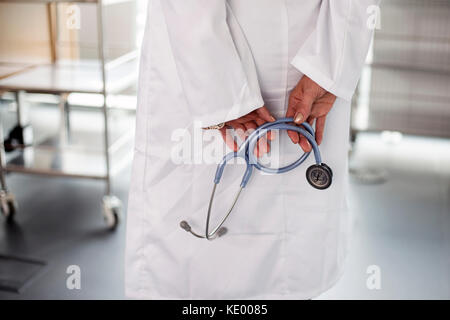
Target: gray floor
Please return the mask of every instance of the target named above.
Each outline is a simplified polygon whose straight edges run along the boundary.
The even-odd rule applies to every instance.
[[[348,258],[346,272],[336,286],[318,299],[450,299],[450,141],[445,139],[405,137],[399,142],[384,141],[379,134],[367,133],[359,136],[352,158],[351,167],[359,169],[375,169],[386,175],[386,182],[379,184],[366,184],[359,178],[352,178],[350,203],[354,220],[352,249]],[[125,228],[123,223],[115,232],[106,232],[101,213],[101,197],[105,188],[102,182],[65,179],[52,179],[19,175],[9,175],[8,182],[18,199],[20,209],[15,224],[0,223],[0,253],[31,257],[47,261],[49,267],[21,294],[0,291],[0,299],[123,299],[123,264]],[[66,286],[66,267],[73,264],[81,266],[82,290],[68,290]],[[372,265],[378,266],[381,271],[381,290],[368,290],[366,283],[368,277],[367,268]],[[126,203],[129,172],[127,167],[115,180],[115,191]]]
[[[353,178],[351,183],[350,204],[354,221],[352,249],[348,258],[346,271],[340,282],[333,289],[319,297],[325,299],[450,299],[450,140],[414,137],[404,137],[400,143],[391,143],[383,141],[379,134],[364,134],[359,137],[351,163],[352,168],[358,167],[373,168],[384,171],[387,178],[386,184],[366,185]],[[368,277],[367,268],[373,265],[379,266],[381,273],[381,290],[368,290],[366,283]]]
[[[49,178],[16,174],[10,174],[7,178],[9,188],[14,192],[19,205],[14,224],[9,224],[0,216],[0,246],[0,254],[12,255],[42,260],[48,263],[46,270],[21,294],[0,291],[0,299],[123,299],[123,268],[125,221],[114,232],[108,231],[103,219],[101,199],[105,191],[105,185],[103,181],[57,178]],[[100,112],[74,110],[71,114],[71,125],[74,132],[72,139],[76,145],[87,137],[89,148],[98,147],[102,140],[101,130],[102,118]],[[31,120],[37,141],[58,130],[58,113],[55,107],[36,107],[31,109]],[[113,179],[113,193],[123,200],[124,209],[126,206],[130,170],[129,165]],[[68,290],[66,284],[68,276],[66,270],[69,265],[78,265],[81,269],[81,290]],[[135,123],[133,118],[115,116],[112,122],[112,130]],[[15,117],[11,110],[7,113],[4,108],[2,115],[11,123]]]

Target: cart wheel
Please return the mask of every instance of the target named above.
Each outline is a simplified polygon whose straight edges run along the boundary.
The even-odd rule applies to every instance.
[[[18,147],[22,145],[23,146],[27,146],[33,144],[33,130],[31,125],[24,125],[26,126],[16,125],[10,132],[8,136],[4,141],[4,148],[6,152],[10,152],[14,150]]]
[[[108,228],[112,230],[116,229],[120,221],[120,213],[115,209],[114,209],[104,212],[104,218]]]
[[[316,164],[309,167],[306,172],[306,177],[308,182],[315,188],[321,190],[327,189],[331,184],[332,182],[332,173],[331,169],[327,166],[322,164],[323,165],[318,165]]]
[[[103,214],[107,227],[111,230],[115,230],[118,225],[121,219],[121,213],[122,205],[121,200],[114,196],[104,196],[103,201]]]
[[[4,215],[7,220],[8,221],[12,221],[17,210],[17,206],[13,194],[4,192],[5,191],[1,191],[0,194],[0,205],[2,214]]]

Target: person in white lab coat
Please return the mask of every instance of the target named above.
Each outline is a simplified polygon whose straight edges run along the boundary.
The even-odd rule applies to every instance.
[[[350,104],[371,41],[372,31],[368,26],[368,7],[377,4],[376,0],[150,0],[140,68],[135,148],[128,208],[126,260],[126,295],[133,298],[150,299],[310,299],[329,289],[341,276],[347,249],[349,222],[346,199],[347,162]],[[226,224],[229,233],[213,241],[198,239],[180,228],[179,221],[187,219],[196,230],[203,230],[216,164],[211,162],[191,160],[206,150],[207,146],[192,151],[192,157],[183,157],[184,161],[174,161],[174,152],[182,137],[190,147],[198,129],[226,123],[223,129],[201,131],[214,137],[226,134],[225,128],[251,129],[265,122],[285,116],[295,117],[297,124],[307,121],[314,124],[323,159],[333,170],[333,184],[326,190],[313,189],[305,180],[305,169],[314,162],[311,156],[303,165],[288,173],[270,176],[256,171]],[[260,142],[258,151],[261,155],[274,148],[276,136],[279,161],[289,162],[311,148],[306,139],[295,134],[280,131],[268,137],[270,143]],[[228,167],[216,195],[214,210],[217,219],[225,212],[244,173],[238,164]],[[226,144],[216,139],[214,143]]]

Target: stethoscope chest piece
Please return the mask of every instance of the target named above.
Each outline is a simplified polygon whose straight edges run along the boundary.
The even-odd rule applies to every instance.
[[[307,169],[306,174],[306,178],[310,185],[317,189],[323,190],[328,188],[331,184],[333,175],[332,171],[326,164],[322,163],[323,164],[316,164],[312,165]]]

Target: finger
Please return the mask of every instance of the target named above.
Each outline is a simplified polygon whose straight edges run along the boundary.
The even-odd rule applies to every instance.
[[[274,139],[272,131],[268,131],[264,137],[268,140],[272,140]],[[268,122],[260,118],[256,119],[258,120],[255,120],[256,123],[258,127],[259,127],[265,123]]]
[[[305,121],[309,116],[311,112],[311,109],[315,99],[314,95],[308,91],[304,91],[301,96],[297,98],[297,102],[295,106],[294,107],[295,110],[294,121],[296,124],[300,124]]]
[[[298,144],[300,140],[300,138],[298,133],[294,131],[287,131],[287,133],[289,137],[294,144]]]
[[[260,138],[257,145],[257,152],[259,149],[259,153],[257,153],[257,156],[260,157],[264,154],[270,152],[270,145],[268,141],[273,139],[273,133],[269,130],[265,135]],[[255,121],[258,127],[266,123],[266,121],[262,119],[258,119]]]
[[[307,138],[302,135],[300,135],[300,139],[299,144],[304,151],[306,152],[310,152],[312,149],[312,147]],[[306,121],[312,127],[315,119],[311,114]]]
[[[226,125],[232,128],[241,139],[245,140],[245,126],[242,124],[237,120],[233,120],[228,122],[227,121]]]
[[[236,133],[242,141],[245,141],[247,137],[246,133],[246,129],[244,125],[240,124],[236,124],[236,127],[235,125],[234,129]]]
[[[246,129],[246,134],[249,135],[257,128],[257,124],[255,122],[251,121],[248,122],[244,124],[244,125]]]
[[[295,87],[291,93],[290,92],[288,107],[286,113],[286,117],[291,118],[292,118],[295,116],[295,112],[296,112],[295,106],[297,102],[296,97],[299,94],[296,92],[300,92],[300,88],[299,90],[297,86],[296,89]]]
[[[295,105],[294,98],[293,100],[294,90],[291,94],[289,101],[288,108],[286,113],[286,117],[289,118],[293,118],[295,114],[295,110],[296,111],[294,107]],[[298,133],[294,131],[287,131],[287,133],[289,137],[294,144],[298,144],[300,140]]]
[[[233,120],[226,123],[226,124],[234,129],[235,133],[241,138],[243,142],[245,139],[245,126],[238,121],[237,120]]]
[[[255,149],[254,152],[257,157],[261,157],[264,154],[268,152],[269,152],[269,148],[270,148],[267,141],[264,137],[261,137],[258,141]],[[245,125],[248,131],[248,132],[252,132],[257,128],[257,124],[254,122],[249,122],[245,124]]]
[[[235,152],[238,151],[238,145],[235,140],[231,133],[231,131],[228,127],[224,127],[220,129],[219,130],[223,139],[225,143],[228,147],[229,148]]]
[[[315,102],[311,110],[310,116],[314,118],[316,118],[327,115],[328,113],[331,109],[332,105],[328,104],[329,103]]]
[[[264,106],[256,110],[257,115],[262,119],[267,122],[273,122],[277,120],[272,116],[267,108],[267,107]]]
[[[253,121],[256,123],[257,127],[258,127],[266,123],[268,121],[265,121],[265,120],[261,118],[258,118]]]
[[[311,109],[311,116],[315,117],[316,118],[327,115],[329,113],[333,106],[336,100],[336,96],[328,92],[323,96],[314,102],[314,104]]]
[[[324,131],[325,128],[326,116],[322,116],[324,117],[317,118],[316,123],[316,140],[318,145],[322,144]]]
[[[308,117],[315,99],[317,98],[317,91],[313,89],[316,87],[308,85],[309,82],[307,77],[304,75],[297,85],[292,91],[289,97],[288,110],[289,117],[293,117],[295,123],[300,124],[305,121]]]
[[[258,141],[256,150],[255,150],[257,157],[260,157],[270,152],[270,146],[266,138],[265,137],[261,137]]]
[[[244,125],[246,129],[246,133],[249,135],[257,128],[257,124],[253,121],[249,121],[244,124]]]
[[[307,138],[301,135],[300,136],[300,140],[299,144],[301,148],[302,148],[304,152],[310,152],[312,149],[312,147]]]

